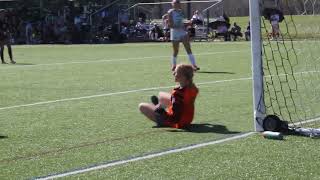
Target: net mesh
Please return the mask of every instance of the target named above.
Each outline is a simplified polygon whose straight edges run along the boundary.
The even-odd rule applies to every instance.
[[[320,0],[292,0],[272,1],[262,0],[262,8],[264,11],[261,23],[263,42],[263,61],[264,83],[264,99],[267,114],[277,115],[280,119],[288,121],[295,127],[303,127],[320,128],[320,24]],[[285,18],[279,24],[279,34],[277,34],[277,26],[272,27],[272,18],[269,17],[274,14],[280,14],[280,22],[282,12]]]

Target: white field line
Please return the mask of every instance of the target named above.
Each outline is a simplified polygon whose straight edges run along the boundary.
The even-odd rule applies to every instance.
[[[94,95],[71,98],[68,98],[55,100],[38,102],[34,103],[18,105],[3,107],[0,108],[0,110],[14,109],[17,108],[24,107],[28,107],[32,106],[50,104],[60,102],[72,101],[76,100],[89,99],[93,98],[110,96],[117,95],[133,93],[147,91],[172,88],[175,86],[163,86],[161,87],[157,87],[147,88],[132,90],[124,91],[109,93]],[[212,84],[228,82],[237,81],[251,80],[253,78],[239,78],[237,79],[231,79],[225,80],[211,81],[199,83],[196,84],[198,85]]]
[[[320,117],[316,117],[318,118],[311,119],[304,121],[295,122],[290,124],[289,125],[289,126],[293,126],[297,125],[297,126],[310,123],[315,122],[320,120]]]
[[[141,57],[129,58],[111,59],[104,59],[88,61],[74,61],[62,63],[49,63],[43,64],[27,65],[23,66],[11,65],[5,68],[0,68],[3,69],[22,68],[27,68],[43,66],[53,66],[60,65],[79,64],[84,64],[97,63],[114,62],[133,61],[140,61],[149,59],[164,58],[171,58],[171,56],[150,56],[148,57]],[[218,54],[228,54],[233,53],[250,52],[248,51],[218,51],[220,52],[203,53],[193,54],[196,56],[202,56]],[[181,57],[185,57],[188,55],[178,55]],[[165,60],[169,60],[167,59],[162,59]]]
[[[231,137],[219,140],[212,141],[204,143],[201,143],[180,148],[164,151],[147,155],[144,156],[140,156],[123,160],[116,161],[103,164],[89,167],[71,171],[59,174],[51,175],[44,177],[37,178],[35,179],[42,180],[46,180],[60,178],[68,176],[75,175],[92,171],[104,169],[111,167],[125,164],[133,162],[145,160],[163,156],[171,154],[178,153],[185,151],[187,151],[204,147],[211,145],[219,144],[222,143],[247,137],[255,133],[256,132],[250,132],[244,134],[238,135]]]
[[[319,121],[320,119],[320,117],[312,119],[311,119],[301,122],[298,123],[300,124],[304,124],[311,123],[317,121]]]

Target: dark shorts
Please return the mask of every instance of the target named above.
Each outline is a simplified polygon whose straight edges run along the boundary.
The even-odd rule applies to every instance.
[[[177,128],[179,127],[178,123],[173,123],[175,122],[169,121],[169,120],[164,117],[166,116],[162,116],[158,114],[156,114],[156,123],[157,127],[166,127]]]
[[[167,123],[168,125],[166,118],[164,116],[157,113],[156,114],[156,123],[158,127],[168,127],[168,126]]]

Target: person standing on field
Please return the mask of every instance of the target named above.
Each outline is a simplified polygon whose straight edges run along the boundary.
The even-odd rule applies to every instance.
[[[182,42],[188,55],[189,61],[190,61],[194,71],[200,70],[200,68],[196,65],[196,61],[191,49],[190,40],[188,34],[189,33],[185,30],[184,21],[184,16],[182,11],[181,6],[180,0],[173,0],[172,3],[172,7],[173,8],[168,11],[168,25],[170,29],[170,39],[172,43],[173,50],[172,63],[172,69],[170,70],[174,71],[176,67],[177,63],[177,57],[179,50],[179,46],[180,42]]]

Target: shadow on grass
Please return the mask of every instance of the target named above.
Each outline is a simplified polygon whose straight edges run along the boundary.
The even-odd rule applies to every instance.
[[[236,74],[232,72],[225,72],[211,71],[199,71],[196,73],[205,74]]]
[[[222,125],[217,125],[205,123],[201,124],[192,124],[188,127],[183,129],[171,129],[167,131],[172,132],[184,132],[201,133],[210,133],[227,134],[237,134],[241,132],[235,131],[230,131],[226,126]]]
[[[0,135],[0,139],[4,139],[8,138],[8,136]]]

